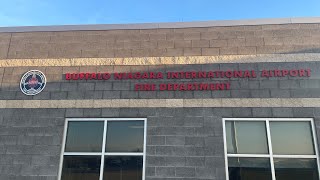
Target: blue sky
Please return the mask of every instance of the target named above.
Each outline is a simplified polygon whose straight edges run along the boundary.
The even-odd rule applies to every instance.
[[[81,0],[1,0],[0,13],[0,26],[18,26],[41,25],[55,25],[78,24],[107,24],[130,23],[161,22],[203,21],[210,20],[247,19],[264,18],[297,17],[313,17],[320,16],[320,0],[266,0],[262,1],[256,0],[166,0],[89,0],[85,1]]]

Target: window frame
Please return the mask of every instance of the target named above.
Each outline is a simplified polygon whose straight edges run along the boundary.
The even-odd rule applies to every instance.
[[[226,180],[229,180],[228,161],[228,157],[237,157],[242,158],[240,157],[246,158],[244,157],[261,158],[269,158],[270,162],[271,172],[272,176],[272,180],[276,180],[275,174],[274,159],[275,158],[284,158],[295,159],[299,158],[310,159],[315,159],[317,163],[318,172],[319,180],[320,178],[320,163],[319,156],[318,143],[317,139],[315,126],[313,118],[224,118],[222,119],[223,127],[223,138],[224,144],[225,164],[226,176]],[[274,155],[273,153],[271,141],[270,124],[270,122],[278,122],[310,122],[312,133],[311,131],[314,148],[315,154],[316,155]],[[269,154],[228,154],[227,149],[226,128],[226,122],[229,121],[260,121],[265,122],[266,126],[267,139],[268,147]]]
[[[146,158],[146,145],[147,123],[147,118],[66,118],[65,120],[63,136],[63,142],[61,150],[59,169],[58,176],[58,180],[61,180],[64,157],[66,155],[73,156],[71,155],[88,156],[93,155],[100,156],[101,158],[100,171],[100,175],[99,180],[103,180],[104,166],[105,156],[142,156],[143,158],[142,176],[142,180],[145,180]],[[108,125],[108,121],[143,121],[144,123],[144,137],[143,152],[131,153],[133,152],[118,152],[114,153],[106,152],[106,139]],[[69,122],[73,122],[73,121],[77,122],[81,122],[100,121],[104,122],[103,136],[101,152],[65,152],[66,139]]]

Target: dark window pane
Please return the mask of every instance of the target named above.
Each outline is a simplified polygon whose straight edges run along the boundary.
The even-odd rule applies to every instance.
[[[62,172],[62,176],[61,180],[99,180],[100,170],[100,166],[101,162],[100,161],[101,157],[99,156],[64,156],[64,159]]]
[[[104,126],[104,122],[82,122],[76,121],[78,122],[70,121],[72,122],[68,122],[68,127],[66,141],[65,151],[68,152],[101,152],[102,146],[103,132]]]
[[[277,158],[279,159],[274,159],[276,178],[278,180],[319,180],[318,172],[317,168],[317,164],[315,159],[283,159]]]
[[[109,156],[105,158],[104,175],[104,180],[142,180],[143,156]]]
[[[270,122],[270,128],[272,144],[273,152],[274,154],[297,155],[311,155],[315,154],[312,137],[312,132],[310,122]]]
[[[272,176],[271,171],[270,162],[269,158],[228,158],[228,160],[229,180],[272,180]]]
[[[144,134],[144,122],[142,121],[109,121],[107,125],[107,133],[106,148],[106,152],[143,152]]]
[[[268,154],[268,146],[266,132],[266,126],[265,122],[247,121],[240,122],[234,121],[227,121],[226,124],[227,149],[228,153],[237,154]]]

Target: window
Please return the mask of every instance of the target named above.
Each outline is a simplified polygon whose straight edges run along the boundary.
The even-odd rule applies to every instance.
[[[223,119],[224,129],[224,136],[226,159],[226,180],[299,180],[303,179],[310,180],[319,180],[319,161],[318,150],[313,120],[309,118],[301,119],[289,119],[285,118],[279,119],[267,119],[229,118]]]
[[[111,119],[113,118],[103,119],[72,119],[66,119],[64,142],[61,160],[61,167],[59,173],[60,180],[140,180],[144,180],[145,168],[146,130],[146,119],[137,118],[133,119],[123,118]]]

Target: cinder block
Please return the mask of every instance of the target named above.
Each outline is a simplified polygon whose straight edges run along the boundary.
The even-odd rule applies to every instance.
[[[272,108],[272,113],[274,117],[294,117],[293,114],[293,109],[291,108]]]
[[[221,33],[214,31],[210,32],[202,32],[201,35],[201,39],[205,39],[209,40],[214,39],[218,39],[219,38],[219,34]]]
[[[201,54],[201,48],[184,48],[184,56],[200,56]]]
[[[160,48],[174,48],[174,41],[170,40],[172,41],[164,40],[160,40],[158,41],[157,42],[157,47]],[[149,46],[148,48],[150,48]]]
[[[144,99],[155,99],[157,96],[157,91],[139,91],[139,98]],[[148,100],[148,104],[152,106],[152,107],[155,106],[156,108],[156,104],[160,105],[164,105],[162,106],[165,107],[165,100],[158,100],[152,101],[154,100]]]
[[[314,117],[314,108],[307,108],[303,107],[305,108],[293,108],[293,113],[294,117],[303,117],[310,118]]]
[[[252,112],[251,108],[233,108],[232,111],[233,116],[236,117],[240,117],[238,118],[243,117],[252,117]]]
[[[147,48],[147,49],[152,48],[157,48],[158,46],[157,45],[159,41],[141,41],[140,44],[141,42],[141,47],[142,49]]]
[[[184,33],[167,33],[166,36],[166,40],[184,40]]]
[[[246,43],[245,38],[238,38],[236,39],[228,39],[227,42],[229,47],[234,47],[245,46],[245,41]]]
[[[51,92],[50,95],[50,99],[57,99],[55,100],[67,99],[67,92],[62,92],[64,91],[60,92]]]
[[[248,46],[263,46],[264,44],[264,40],[263,38],[255,37],[246,37],[245,40],[245,45]]]
[[[279,81],[275,80],[263,80],[261,81],[260,82],[260,89],[278,89],[279,87]]]
[[[184,35],[184,40],[200,40],[200,32],[185,32]]]
[[[150,145],[165,145],[165,136],[151,136],[147,137],[147,144]]]
[[[204,147],[205,144],[204,137],[186,137],[185,140],[185,145],[188,146]]]
[[[122,92],[118,91],[104,91],[103,94],[103,99],[119,99],[120,97],[120,93]]]
[[[276,47],[276,53],[278,53],[285,54],[297,52],[296,51],[297,48],[295,46],[291,45],[287,45],[285,46],[280,46]]]
[[[101,117],[102,114],[102,110],[100,109],[84,109],[84,111],[83,109],[84,117]]]
[[[68,94],[67,99],[84,99],[85,97],[85,91],[73,91],[75,92],[69,91]]]
[[[166,166],[173,167],[171,166],[175,167],[184,166],[186,165],[186,159],[185,157],[173,156],[168,156],[170,157],[165,157],[166,162]]]
[[[284,45],[284,43],[283,38],[275,37],[264,37],[264,44],[267,46],[271,45],[270,46],[276,45],[280,46]]]
[[[127,49],[140,49],[141,47],[141,42],[139,41],[128,41],[130,42],[125,42],[124,44],[124,48]]]
[[[155,176],[160,177],[167,177],[165,178],[171,177],[175,177],[175,169],[171,167],[156,167]]]
[[[112,83],[113,85],[113,90],[130,90],[130,82],[114,82]]]
[[[167,49],[150,49],[150,56],[153,57],[159,57],[168,56],[167,53]],[[146,55],[142,56],[145,57],[146,57]]]
[[[212,92],[210,91],[194,91],[194,98],[211,98],[212,96]]]
[[[112,83],[110,82],[96,82],[95,85],[94,89],[97,91],[106,90],[112,90]]]
[[[122,117],[139,117],[139,111],[135,109],[131,108],[122,108],[121,107],[119,116]]]
[[[177,48],[183,48],[192,47],[192,43],[191,42],[193,41],[189,40],[175,40],[174,43],[174,47]]]
[[[112,108],[108,108],[106,109],[102,109],[102,117],[119,117],[120,111],[120,109]]]
[[[290,90],[273,89],[272,89],[270,90],[271,96],[269,97],[276,98],[289,98],[290,96]]]
[[[165,166],[166,162],[165,161],[165,157],[161,156],[148,156],[146,159],[146,165],[149,166]]]
[[[187,178],[195,177],[195,168],[193,167],[177,167],[176,170],[176,176],[179,177],[189,177]]]
[[[253,117],[272,117],[272,109],[270,108],[252,108],[252,111]]]
[[[84,113],[84,110],[82,109],[78,108],[76,109],[66,109],[66,117],[83,117]]]
[[[231,97],[236,98],[249,98],[251,97],[250,90],[231,90]]]
[[[274,46],[257,46],[257,54],[274,54],[276,51],[276,47]]]
[[[139,95],[139,93],[135,91],[121,91],[121,96],[119,97],[126,99],[137,99]]]
[[[303,79],[305,80],[301,80],[299,81],[301,89],[302,88],[320,88],[320,81],[315,79],[316,80],[311,79],[307,80]]]
[[[238,47],[238,54],[241,55],[256,55],[257,53],[257,48],[255,47]]]
[[[175,95],[174,91],[158,91],[157,94],[157,98],[164,99],[174,99]]]
[[[210,40],[210,47],[227,47],[228,45],[228,41],[224,39],[216,39],[214,40]]]
[[[299,81],[297,80],[282,80],[280,81],[279,82],[279,88],[282,89],[299,89]]]
[[[319,92],[318,90],[314,89],[294,89],[290,90],[290,93],[291,97],[298,98],[315,98],[320,97]]]
[[[238,54],[238,47],[224,47],[220,48],[220,55],[234,55]]]
[[[196,169],[195,176],[196,178],[205,179],[217,179],[218,175],[217,175],[215,170],[212,170],[212,167],[197,167]],[[220,180],[226,179],[225,178],[221,179],[223,178],[219,179]]]
[[[155,176],[155,167],[146,167],[146,172],[145,170],[146,175],[145,173],[146,177],[150,178],[148,177],[152,176]]]
[[[164,33],[159,33],[155,34],[150,34],[149,37],[150,35],[150,40],[154,41],[161,40],[166,40],[167,35]]]
[[[166,56],[183,56],[183,48],[169,48],[167,49],[166,50]]]
[[[209,47],[210,45],[210,41],[208,40],[192,40],[192,47],[201,47],[199,48],[204,47]]]
[[[9,55],[8,56],[8,51],[9,45],[8,44],[6,45],[1,45],[0,50],[0,58],[2,59],[6,59]],[[13,55],[9,56],[12,57],[12,56]]]
[[[205,165],[205,157],[186,157],[186,166],[200,167]]]
[[[185,137],[183,136],[166,136],[166,145],[185,145]]]
[[[132,55],[132,50],[130,49],[124,49],[120,50],[115,50],[115,57],[120,57],[118,58],[123,57],[131,57]]]

